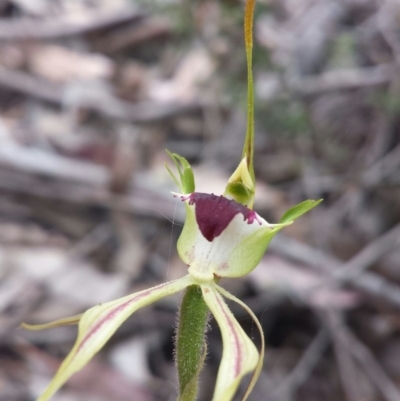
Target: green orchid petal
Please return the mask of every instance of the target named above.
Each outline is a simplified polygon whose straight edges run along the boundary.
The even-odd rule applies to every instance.
[[[238,277],[246,275],[258,265],[270,241],[279,230],[292,223],[288,222],[281,224],[269,224],[255,212],[236,202],[225,197],[199,193],[194,193],[188,196],[180,196],[186,204],[186,218],[184,227],[178,242],[178,252],[183,261],[189,266],[189,272],[199,283],[212,281],[215,274],[219,277]]]
[[[221,331],[223,343],[223,353],[218,373],[213,397],[212,401],[228,401],[232,400],[243,377],[257,368],[259,358],[259,354],[255,346],[239,324],[229,309],[222,296],[218,291],[218,287],[213,283],[201,285],[204,300],[214,316],[218,324]]]
[[[60,367],[54,378],[44,392],[37,401],[46,401],[75,373],[83,368],[89,361],[104,345],[124,321],[133,313],[139,309],[152,303],[162,298],[180,291],[189,285],[193,284],[193,280],[189,275],[182,278],[156,286],[107,303],[101,304],[86,311],[82,316],[79,323],[78,336],[75,345]]]
[[[284,213],[280,220],[280,223],[284,223],[295,220],[303,215],[320,204],[323,200],[324,199],[320,199],[318,200],[307,200],[300,203],[292,207]]]
[[[179,175],[179,180],[167,165],[165,166],[175,183],[183,194],[187,194],[191,193],[195,191],[195,182],[193,172],[191,167],[188,161],[183,157],[175,153],[172,153],[167,150],[166,151],[174,163]]]
[[[73,316],[60,319],[59,319],[55,321],[44,324],[39,324],[33,325],[25,323],[21,323],[21,328],[28,330],[35,331],[42,330],[59,327],[69,325],[73,325],[78,324],[83,314],[79,314]]]

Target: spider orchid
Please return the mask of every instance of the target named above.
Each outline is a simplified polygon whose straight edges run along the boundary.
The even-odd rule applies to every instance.
[[[186,220],[178,242],[178,252],[182,260],[189,266],[187,276],[93,307],[81,315],[63,319],[47,324],[34,326],[23,324],[26,329],[45,329],[70,324],[79,324],[76,343],[51,382],[38,401],[46,401],[76,372],[83,368],[105,344],[122,323],[136,311],[162,298],[181,291],[190,286],[196,286],[201,289],[202,297],[220,327],[223,343],[223,353],[215,388],[213,401],[231,400],[243,376],[254,371],[253,379],[248,390],[249,393],[260,371],[264,353],[263,340],[260,354],[230,311],[224,298],[235,301],[246,309],[256,323],[262,336],[262,330],[256,317],[245,304],[217,284],[220,279],[226,277],[240,277],[246,275],[257,266],[273,236],[284,227],[320,202],[306,201],[286,212],[279,224],[270,224],[254,211],[233,199],[206,193],[195,192],[193,174],[189,164],[182,156],[170,154],[178,168],[180,180],[173,176],[183,194],[173,194],[186,204]],[[236,178],[239,174],[235,172],[228,187]],[[244,169],[246,178],[247,172],[242,162],[238,169]]]
[[[178,177],[167,167],[180,192],[172,194],[185,204],[186,218],[177,246],[179,255],[188,268],[188,274],[181,278],[93,307],[82,314],[47,324],[34,326],[23,324],[24,328],[37,330],[78,323],[78,335],[74,346],[59,368],[54,378],[37,401],[47,401],[75,373],[82,369],[106,343],[123,322],[137,310],[175,293],[185,290],[181,308],[177,333],[176,356],[180,388],[179,401],[191,401],[196,399],[198,378],[206,353],[204,334],[209,310],[214,317],[221,331],[223,346],[222,356],[212,401],[231,401],[243,377],[247,374],[253,372],[252,378],[243,399],[249,395],[261,371],[264,353],[264,341],[261,326],[253,312],[240,300],[235,297],[218,284],[220,279],[245,276],[257,266],[271,240],[277,232],[317,205],[320,201],[305,201],[287,211],[277,224],[270,224],[253,210],[255,183],[253,167],[253,87],[251,71],[252,22],[255,0],[247,0],[245,15],[245,37],[248,68],[248,125],[242,159],[238,167],[229,180],[223,195],[196,192],[193,172],[186,159],[176,154],[169,153],[178,172]],[[226,298],[239,304],[248,312],[256,324],[261,336],[260,353],[244,331],[225,302]],[[201,314],[199,324],[195,318]],[[189,356],[193,350],[194,357]],[[197,336],[200,341],[193,340]]]

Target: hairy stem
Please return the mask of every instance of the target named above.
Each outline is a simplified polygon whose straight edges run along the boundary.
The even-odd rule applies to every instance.
[[[176,345],[175,349],[179,383],[179,401],[192,401],[196,400],[198,385],[198,378],[204,363],[206,351],[205,335],[208,317],[208,308],[203,299],[200,287],[193,285],[187,288],[182,299],[176,336]]]

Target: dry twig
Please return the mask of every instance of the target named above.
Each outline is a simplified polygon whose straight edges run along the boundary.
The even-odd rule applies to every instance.
[[[330,310],[323,314],[326,318],[324,319],[330,330],[334,339],[337,338],[337,344],[340,348],[341,357],[347,354],[352,356],[359,364],[387,401],[400,401],[400,390],[387,375],[368,348],[361,341],[357,339],[343,321],[341,314],[338,311]],[[343,377],[344,385],[351,391],[355,390],[354,385],[357,385],[357,381],[352,382],[347,380],[352,377]],[[346,373],[343,365],[339,372]]]
[[[295,392],[297,388],[301,386],[310,376],[320,360],[329,343],[329,337],[326,330],[322,328],[305,351],[301,358],[294,368],[278,386],[274,393],[273,398],[280,399],[292,399],[291,395]]]
[[[103,91],[100,97],[98,93],[93,94],[80,87],[78,91],[71,85],[64,86],[56,85],[20,71],[9,69],[0,65],[0,86],[18,92],[61,105],[65,105],[68,98],[68,107],[89,109],[109,118],[124,120],[137,123],[148,123],[168,119],[175,116],[200,111],[203,106],[199,102],[195,102],[180,104],[147,102],[133,103],[121,100],[117,98],[110,93]]]
[[[323,319],[329,329],[332,338],[337,362],[339,369],[339,373],[342,383],[344,392],[348,401],[357,401],[363,399],[363,395],[359,383],[359,372],[358,372],[352,355],[346,348],[346,340],[343,335],[341,319],[341,315],[335,311],[329,310],[324,312],[324,316]]]
[[[94,13],[83,18],[74,19],[70,17],[55,17],[40,20],[28,18],[12,19],[0,19],[0,40],[42,39],[52,39],[88,33],[101,29],[110,28],[117,25],[137,20],[143,17],[143,13],[131,8],[127,8],[113,14],[107,13]]]
[[[343,265],[343,262],[330,255],[320,250],[315,249],[309,245],[303,244],[280,233],[270,244],[270,249],[292,259],[317,268],[329,276],[335,279],[336,284],[335,272]],[[342,278],[341,282],[361,291],[385,300],[395,306],[400,308],[400,287],[392,283],[375,273],[365,272],[357,277],[351,276],[347,276]],[[351,267],[351,262],[357,255],[346,264]]]

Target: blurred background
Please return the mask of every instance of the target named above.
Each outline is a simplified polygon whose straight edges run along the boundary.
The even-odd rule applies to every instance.
[[[163,164],[168,161],[165,149],[181,154],[194,165],[198,191],[221,193],[240,157],[246,122],[246,69],[242,33],[243,1],[237,0],[0,0],[0,401],[33,401],[47,384],[76,338],[75,326],[30,333],[17,328],[21,321],[40,323],[79,313],[92,306],[186,274],[186,268],[175,253],[185,211],[169,192],[176,189]],[[274,239],[259,267],[246,277],[221,283],[248,304],[259,317],[265,332],[267,351],[262,374],[250,401],[335,401],[400,400],[400,29],[400,3],[396,0],[260,0],[256,7],[254,61],[256,85],[256,141],[257,211],[270,222],[276,222],[287,208],[307,198],[324,198],[323,204]],[[56,395],[53,401],[139,401],[174,400],[177,392],[172,340],[180,296],[160,301],[129,318],[100,354]],[[201,401],[210,400],[222,349],[219,328],[211,321],[209,352],[201,383]],[[231,307],[248,334],[258,341],[256,328],[242,309]]]

